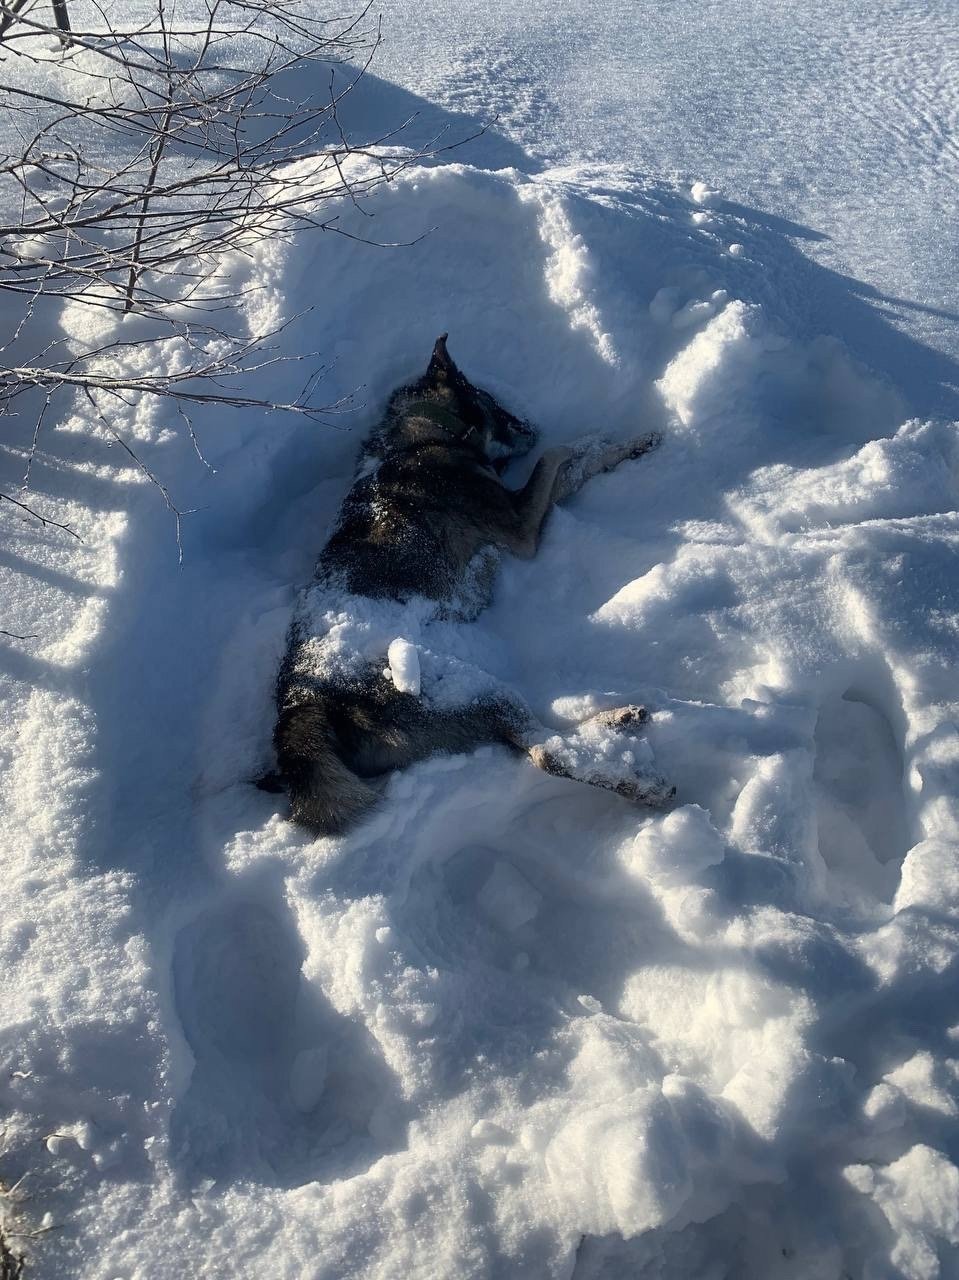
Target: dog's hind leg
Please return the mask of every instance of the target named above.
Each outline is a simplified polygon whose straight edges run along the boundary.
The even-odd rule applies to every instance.
[[[522,750],[539,735],[548,732],[539,725],[521,699],[506,690],[498,690],[460,706],[438,707],[411,695],[399,694],[377,706],[375,716],[353,716],[353,724],[362,730],[356,734],[338,725],[340,739],[346,747],[345,758],[362,776],[374,776],[405,767],[439,753],[466,753],[484,744],[500,743]]]
[[[505,692],[478,704],[436,717],[429,732],[433,750],[466,751],[487,742],[499,742],[525,754],[534,765],[548,773],[612,791],[635,802],[655,807],[673,798],[676,788],[652,769],[650,751],[635,738],[649,718],[645,708],[633,705],[598,712],[567,733],[556,733],[540,723],[518,697]]]
[[[525,754],[534,765],[548,773],[616,792],[625,798],[656,807],[673,798],[676,788],[652,769],[650,749],[637,739],[650,717],[645,707],[633,704],[604,710],[586,718],[570,731],[558,733],[541,724],[518,696],[505,689],[479,703],[438,718],[448,733],[468,735],[449,742],[445,750],[467,750],[484,742],[501,742]]]
[[[644,707],[630,706],[599,712],[568,733],[556,733],[540,723],[518,695],[502,687],[463,706],[439,708],[406,693],[376,694],[340,689],[328,698],[317,696],[285,708],[279,716],[275,737],[279,772],[290,794],[293,818],[322,834],[335,834],[358,822],[378,799],[378,785],[388,774],[439,753],[465,753],[485,744],[500,743],[527,755],[531,762],[548,773],[596,785],[648,805],[668,801],[674,789],[650,769],[643,749],[623,743],[623,735],[634,735],[648,719]]]
[[[634,738],[648,720],[648,712],[641,706],[630,705],[600,712],[580,723],[571,733],[551,734],[546,730],[526,746],[528,757],[537,767],[553,775],[579,781],[611,791],[639,803],[656,806],[666,803],[675,795],[675,788],[652,769],[650,750],[637,741],[631,745],[622,741],[624,735]]]

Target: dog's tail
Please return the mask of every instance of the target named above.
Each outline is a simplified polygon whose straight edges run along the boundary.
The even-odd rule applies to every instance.
[[[330,726],[321,700],[312,700],[284,708],[279,715],[274,736],[279,772],[289,793],[293,819],[324,835],[337,834],[356,822],[375,802],[376,792],[346,766],[337,753],[335,736]]]

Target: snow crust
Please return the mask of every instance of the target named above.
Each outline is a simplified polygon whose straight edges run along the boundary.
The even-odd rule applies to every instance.
[[[369,202],[378,237],[411,245],[388,251],[332,235],[269,243],[230,264],[253,333],[311,306],[287,337],[292,355],[324,352],[330,401],[354,392],[356,409],[320,428],[215,408],[195,418],[206,469],[168,407],[120,407],[116,421],[187,510],[182,568],[159,495],[78,404],[47,430],[31,481],[38,504],[72,523],[82,544],[0,510],[5,630],[0,668],[4,909],[0,917],[2,1178],[31,1192],[1,1201],[5,1222],[58,1228],[28,1242],[39,1275],[104,1280],[176,1277],[644,1277],[773,1280],[959,1275],[959,960],[957,423],[917,411],[907,389],[884,377],[884,354],[907,341],[851,287],[831,336],[809,332],[806,299],[823,272],[755,211],[727,208],[710,182],[651,180],[622,165],[487,169],[454,162],[412,168]],[[679,790],[661,814],[540,772],[498,749],[430,760],[394,778],[368,822],[342,839],[311,840],[251,781],[269,767],[273,685],[295,603],[348,486],[359,444],[396,384],[421,372],[437,333],[445,331],[461,367],[556,444],[595,430],[624,438],[655,428],[660,449],[593,482],[553,516],[534,562],[502,561],[493,605],[472,624],[442,623],[463,672],[516,686],[547,721],[566,726],[603,707],[644,702],[657,766]],[[328,619],[327,651],[374,653],[410,693],[431,676],[418,612],[343,600]],[[75,341],[139,330],[67,304],[57,323]],[[25,420],[0,457],[5,485],[18,483],[32,427]],[[124,361],[177,359],[174,349],[131,347]],[[368,236],[368,218],[346,206],[342,229]],[[283,368],[257,375],[264,396]]]

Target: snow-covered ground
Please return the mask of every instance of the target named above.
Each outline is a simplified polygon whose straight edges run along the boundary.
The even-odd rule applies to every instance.
[[[380,63],[350,104],[355,137],[420,109],[410,138],[498,111],[498,125],[468,148],[409,171],[372,201],[375,233],[399,250],[308,233],[230,264],[254,332],[312,306],[284,338],[289,355],[323,352],[330,400],[357,390],[357,410],[325,427],[218,409],[195,417],[205,468],[173,411],[142,404],[114,421],[186,510],[183,565],[159,494],[80,405],[47,428],[31,478],[34,499],[82,533],[82,544],[2,510],[3,629],[0,663],[4,911],[0,914],[0,1171],[6,1227],[39,1276],[91,1280],[221,1277],[593,1280],[922,1280],[959,1275],[959,592],[956,219],[959,23],[948,0],[788,5],[733,4],[586,6],[392,7]],[[269,762],[273,683],[294,601],[348,486],[359,442],[396,384],[420,372],[440,331],[463,369],[557,444],[589,431],[662,430],[660,450],[593,482],[554,516],[534,562],[503,561],[493,607],[446,639],[559,725],[601,706],[646,701],[657,765],[679,788],[673,808],[657,814],[537,771],[498,749],[429,761],[395,778],[374,817],[347,837],[312,841],[249,783]],[[124,332],[67,303],[59,324],[79,341]],[[18,484],[32,427],[1,442],[2,488]],[[282,366],[259,376],[258,394],[282,392]],[[343,226],[368,236],[370,219],[347,206]],[[127,359],[158,365],[163,351],[140,347]]]

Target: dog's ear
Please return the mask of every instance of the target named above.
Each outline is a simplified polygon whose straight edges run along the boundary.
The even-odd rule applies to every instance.
[[[446,345],[448,334],[443,333],[436,340],[426,375],[428,381],[435,385],[448,383],[458,372],[457,368],[449,354]]]

